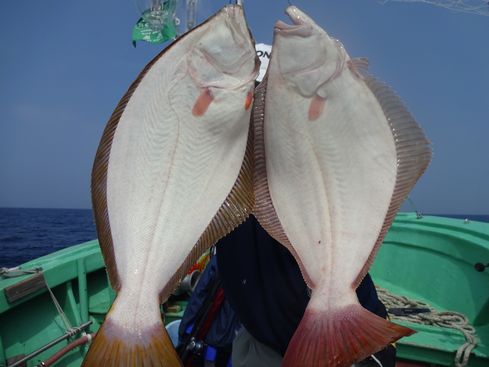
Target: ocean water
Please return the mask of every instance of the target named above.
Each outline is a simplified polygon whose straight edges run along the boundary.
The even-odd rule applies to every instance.
[[[35,258],[48,254],[57,250],[97,238],[92,210],[72,209],[36,209],[14,208],[0,208],[0,267],[13,267]],[[489,215],[449,215],[443,214],[443,216],[478,221],[489,222]]]
[[[91,210],[73,209],[35,209],[13,208],[0,208],[0,267],[13,267],[30,260],[67,247],[97,238],[93,216]]]

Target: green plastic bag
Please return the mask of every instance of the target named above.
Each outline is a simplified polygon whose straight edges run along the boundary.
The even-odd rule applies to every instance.
[[[175,15],[176,9],[176,0],[164,0],[156,3],[152,8],[145,10],[133,29],[132,36],[133,45],[136,46],[136,41],[144,41],[155,44],[160,44],[169,40],[175,39],[177,32],[177,27]]]

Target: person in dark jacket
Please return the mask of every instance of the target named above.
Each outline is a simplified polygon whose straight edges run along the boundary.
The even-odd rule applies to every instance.
[[[288,250],[272,238],[260,225],[254,217],[250,218],[231,233],[217,243],[217,263],[225,296],[238,316],[243,328],[234,341],[232,361],[234,367],[270,367],[279,366],[288,345],[303,315],[309,300],[310,292],[302,277],[300,270],[295,260]],[[378,297],[371,278],[368,274],[358,288],[357,293],[359,301],[364,308],[384,318],[388,315],[386,309]],[[390,346],[360,364],[362,365],[391,367],[395,365],[395,348]]]
[[[237,330],[242,326],[236,313],[222,293],[222,284],[217,265],[216,256],[211,253],[210,260],[202,274],[190,297],[179,326],[179,343],[177,350],[185,367],[191,366],[193,367],[204,366],[227,367],[230,356],[232,344]]]

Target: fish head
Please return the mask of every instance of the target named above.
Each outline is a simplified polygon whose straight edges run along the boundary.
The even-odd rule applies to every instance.
[[[294,6],[289,6],[285,11],[294,24],[290,25],[280,20],[275,24],[272,57],[278,65],[276,69],[287,86],[294,88],[305,97],[310,97],[316,94],[321,95],[321,87],[338,76],[344,66],[347,55],[345,50],[339,41],[331,37],[306,14]]]
[[[208,22],[199,41],[194,46],[189,55],[189,66],[194,80],[202,87],[212,87],[228,89],[234,89],[254,81],[257,77],[260,63],[255,51],[254,42],[246,23],[242,7],[238,5],[228,5],[223,8],[212,18]]]

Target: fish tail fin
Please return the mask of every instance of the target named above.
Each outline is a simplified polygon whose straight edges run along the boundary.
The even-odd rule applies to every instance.
[[[290,342],[283,360],[282,367],[317,367],[321,366],[336,367],[346,367],[360,361],[381,350],[386,346],[404,336],[410,335],[415,332],[408,328],[394,324],[368,311],[358,304],[352,304],[334,311],[313,309],[308,307],[299,325]]]
[[[108,317],[100,328],[91,344],[83,362],[81,367],[133,367],[137,366],[166,367],[181,367],[182,364],[162,323],[146,329],[140,330],[136,333],[125,330],[115,323]]]

